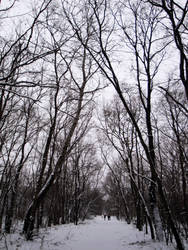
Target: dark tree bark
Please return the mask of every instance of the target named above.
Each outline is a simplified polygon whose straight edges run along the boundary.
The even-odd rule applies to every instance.
[[[186,18],[188,11],[188,3],[187,1],[181,5],[176,0],[172,0],[168,1],[162,0],[158,1],[154,0],[148,0],[148,2],[157,7],[161,9],[166,13],[171,24],[171,26],[173,34],[174,41],[179,52],[180,59],[179,60],[179,70],[180,78],[184,86],[185,92],[188,101],[188,59],[186,51],[186,42],[184,36],[186,36],[187,29],[186,24]]]
[[[146,103],[141,100],[145,108],[146,114],[146,121],[148,136],[148,146],[145,142],[143,135],[137,122],[125,98],[117,75],[112,62],[108,49],[108,42],[110,41],[110,37],[113,32],[113,26],[107,34],[108,39],[104,40],[105,29],[107,13],[107,1],[102,1],[102,3],[98,3],[96,0],[92,3],[87,4],[92,10],[92,20],[94,20],[92,24],[89,22],[86,23],[86,31],[92,30],[97,38],[97,42],[96,46],[99,50],[99,52],[95,52],[98,50],[93,50],[93,48],[84,42],[82,35],[82,31],[76,22],[75,18],[72,18],[70,14],[64,9],[67,18],[72,28],[76,34],[78,39],[83,47],[87,49],[91,56],[95,61],[103,74],[106,78],[114,87],[124,107],[130,118],[139,138],[141,144],[144,150],[150,167],[151,175],[153,182],[154,182],[151,187],[152,193],[152,201],[154,205],[157,210],[155,194],[156,189],[168,217],[170,226],[176,241],[179,250],[183,250],[184,248],[182,242],[171,213],[164,192],[162,183],[157,173],[157,167],[153,143],[151,122],[149,117],[151,114],[150,100],[151,92],[149,88]],[[147,59],[146,64],[144,64],[146,74],[149,75],[150,57],[144,55],[144,59]],[[147,79],[148,87],[151,88],[153,83],[150,78]],[[151,32],[147,37],[151,43],[152,31],[149,27],[149,32]],[[159,224],[159,214],[156,218],[155,225],[158,226]],[[151,48],[150,44],[147,48],[149,52]],[[136,58],[138,58],[138,52],[136,49]],[[95,29],[91,28],[94,24]],[[91,32],[85,34],[91,35]],[[154,211],[154,215],[156,215],[156,211]],[[158,237],[160,237],[161,234],[159,233]],[[136,70],[139,72],[139,69]]]

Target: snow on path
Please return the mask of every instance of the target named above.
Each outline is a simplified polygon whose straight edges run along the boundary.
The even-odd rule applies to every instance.
[[[119,221],[113,218],[109,221],[105,220],[101,217],[96,217],[95,219],[87,221],[86,223],[80,224],[77,226],[71,224],[53,227],[49,229],[41,231],[40,235],[32,241],[24,241],[22,237],[18,234],[14,234],[6,237],[6,243],[8,247],[7,250],[142,250],[176,250],[173,246],[169,247],[164,243],[153,242],[149,235],[145,235],[144,232],[140,232],[132,225],[127,225],[124,221]],[[0,243],[0,249],[5,249],[6,249],[4,244],[4,248]]]
[[[128,225],[124,222],[121,222],[113,218],[110,221],[106,220],[105,221],[100,217],[96,217],[94,221],[89,224],[88,226],[84,226],[77,231],[71,241],[67,242],[66,247],[62,250],[126,250],[124,249],[131,250],[143,249],[146,250],[160,250],[175,249],[173,248],[168,248],[165,244],[163,247],[158,244],[160,243],[153,243],[148,236],[146,237],[143,232],[141,233],[135,229],[134,225]]]

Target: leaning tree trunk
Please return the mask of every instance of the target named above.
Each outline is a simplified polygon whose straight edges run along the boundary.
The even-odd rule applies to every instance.
[[[53,171],[49,177],[47,179],[44,185],[42,186],[40,191],[36,195],[34,199],[31,203],[26,213],[25,219],[24,221],[23,232],[26,236],[26,239],[31,239],[32,235],[32,231],[34,227],[34,222],[37,209],[46,195],[52,185],[58,176],[59,173],[62,166],[65,162],[67,158],[67,152],[70,146],[71,140],[73,136],[75,130],[77,126],[82,108],[82,103],[84,94],[84,90],[86,83],[86,79],[83,83],[82,87],[80,89],[80,94],[77,106],[77,110],[73,121],[70,129],[63,146],[60,157],[58,159]]]

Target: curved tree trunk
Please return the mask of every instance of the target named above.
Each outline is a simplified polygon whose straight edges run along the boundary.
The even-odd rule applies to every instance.
[[[77,107],[76,113],[71,126],[68,134],[65,141],[64,140],[64,145],[62,149],[60,157],[58,159],[53,171],[47,179],[43,186],[41,188],[35,196],[34,200],[31,203],[26,213],[25,219],[24,221],[23,232],[26,236],[26,239],[30,239],[31,235],[32,235],[32,231],[34,227],[34,223],[36,212],[37,209],[46,195],[53,183],[59,175],[61,168],[65,162],[67,158],[68,152],[73,135],[78,123],[80,116],[80,115],[82,108],[82,104],[84,93],[84,89],[87,81],[84,79],[82,86],[80,89],[79,97]]]

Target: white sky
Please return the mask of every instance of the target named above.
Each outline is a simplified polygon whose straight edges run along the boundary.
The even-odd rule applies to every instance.
[[[11,9],[11,11],[7,14],[10,16],[18,15],[22,15],[27,13],[29,9],[29,7],[33,1],[29,0],[25,0],[23,1],[17,1],[15,4],[13,9]],[[3,10],[11,6],[13,2],[13,0],[1,0],[0,5],[0,10]]]

